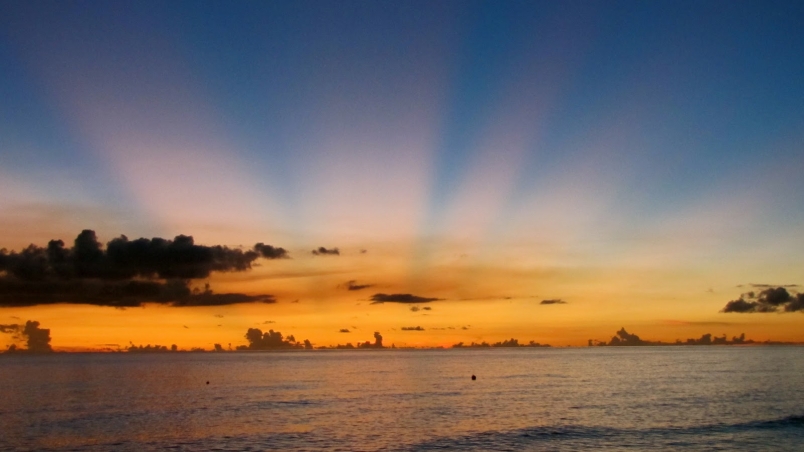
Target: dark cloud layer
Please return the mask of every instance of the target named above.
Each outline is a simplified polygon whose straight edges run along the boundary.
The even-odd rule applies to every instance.
[[[212,272],[248,271],[257,258],[275,259],[288,257],[286,250],[261,243],[256,244],[252,250],[233,249],[223,246],[197,246],[191,236],[180,235],[171,240],[159,238],[130,240],[123,235],[110,241],[103,247],[92,230],[84,230],[76,238],[72,247],[67,248],[62,240],[51,240],[45,248],[31,245],[19,252],[0,250],[0,307],[32,306],[40,304],[71,303],[121,307],[139,306],[146,302],[169,304],[175,306],[208,306],[255,302],[275,302],[271,295],[249,295],[236,293],[214,294],[207,285],[204,291],[190,289],[189,280],[209,277]]]
[[[371,296],[372,304],[379,304],[388,302],[397,303],[424,303],[441,300],[438,298],[430,298],[418,296],[410,294],[390,294],[378,293]]]
[[[426,330],[422,327],[420,326],[417,326],[413,327],[401,327],[401,330],[404,331],[424,331]]]
[[[312,250],[311,254],[316,255],[340,255],[339,249],[337,248],[328,249],[322,246],[316,249]]]
[[[546,305],[563,304],[567,304],[567,302],[561,299],[545,299],[540,302],[541,305]]]
[[[783,286],[767,288],[758,293],[752,291],[742,294],[738,299],[730,301],[724,307],[721,312],[728,313],[757,313],[780,312],[796,312],[800,311],[804,312],[804,294],[792,294]],[[757,287],[762,285],[751,285]]]

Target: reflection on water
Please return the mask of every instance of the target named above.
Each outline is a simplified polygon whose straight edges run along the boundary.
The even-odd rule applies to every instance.
[[[0,379],[4,400],[0,407],[1,447],[7,449],[150,449],[168,447],[191,450],[218,448],[237,450],[325,450],[339,447],[350,450],[407,449],[539,450],[561,447],[700,449],[722,448],[752,450],[759,446],[793,451],[804,437],[804,349],[797,347],[645,347],[637,348],[449,350],[441,351],[319,351],[276,353],[174,354],[131,355],[113,354],[64,354],[48,356],[1,356]]]

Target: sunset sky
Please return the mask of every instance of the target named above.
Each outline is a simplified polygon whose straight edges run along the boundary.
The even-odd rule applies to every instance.
[[[54,350],[122,348],[132,343],[211,348],[213,343],[243,345],[247,328],[273,329],[320,346],[372,340],[375,330],[395,346],[434,346],[515,338],[560,346],[609,339],[621,326],[650,340],[743,334],[755,340],[804,341],[804,314],[774,304],[775,312],[720,312],[744,293],[782,286],[795,298],[804,283],[804,8],[802,1],[560,1],[296,1],[289,2],[0,1],[0,244],[5,256],[60,238],[68,249],[83,230],[92,230],[102,245],[124,234],[129,240],[193,236],[194,244],[248,252],[257,242],[286,250],[286,256],[252,258],[245,269],[220,268],[200,277],[183,278],[191,287],[244,296],[249,302],[190,306],[144,299],[125,307],[113,300],[25,301],[9,288],[21,280],[8,266],[0,269],[0,326],[35,320],[50,329]],[[168,283],[166,272],[82,279]],[[22,292],[59,279],[51,275],[22,283]],[[0,350],[20,339],[0,333]]]

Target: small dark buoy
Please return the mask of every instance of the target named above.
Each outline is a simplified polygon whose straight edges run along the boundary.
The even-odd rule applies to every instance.
[[[210,384],[209,381],[206,381],[206,384],[209,385]]]
[[[474,374],[473,376],[472,374],[471,378],[474,382],[476,380],[476,376]]]

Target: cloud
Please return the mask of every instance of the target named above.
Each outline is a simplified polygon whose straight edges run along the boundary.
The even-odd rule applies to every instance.
[[[417,296],[410,294],[392,294],[376,293],[371,297],[372,303],[370,304],[379,304],[388,302],[399,303],[424,303],[441,300],[438,298],[430,298]]]
[[[267,294],[251,295],[239,293],[214,293],[207,284],[203,290],[189,288],[189,281],[180,280],[158,281],[128,280],[124,281],[112,281],[81,279],[36,281],[22,281],[11,278],[0,278],[0,307],[19,307],[63,303],[117,307],[137,307],[147,303],[163,304],[178,307],[207,306],[219,306],[243,303],[276,303],[275,297]]]
[[[426,330],[422,327],[420,326],[417,326],[413,327],[402,327],[401,330],[404,331],[424,331]]]
[[[189,280],[208,277],[213,272],[229,272],[250,270],[253,261],[261,257],[272,259],[287,256],[286,250],[259,243],[251,250],[234,249],[219,245],[209,246],[196,245],[191,236],[180,235],[171,240],[159,238],[130,240],[123,235],[110,241],[103,247],[92,230],[81,231],[74,241],[73,247],[67,248],[62,240],[51,240],[45,248],[31,245],[19,252],[0,250],[0,307],[32,306],[40,304],[69,303],[121,307],[140,306],[148,301],[176,306],[211,306],[255,302],[276,302],[271,295],[250,295],[235,293],[215,294],[207,287],[202,291],[190,290]]]
[[[791,312],[804,311],[804,294],[799,293],[795,295],[790,294],[784,286],[780,286],[775,288],[771,287],[761,291],[758,294],[752,291],[743,294],[737,299],[728,302],[721,311],[725,313],[757,313],[780,312]],[[751,284],[756,287],[765,285],[759,285]],[[783,307],[783,311],[779,310]]]
[[[567,302],[561,299],[545,299],[540,302],[541,305],[546,305],[563,304],[567,304]]]
[[[47,353],[53,351],[51,345],[50,329],[40,328],[40,323],[37,321],[32,321],[28,320],[24,325],[17,324],[5,325],[0,325],[0,333],[13,334],[16,339],[22,338],[26,340],[27,352],[34,353]],[[18,351],[15,344],[8,351]]]
[[[421,308],[418,306],[411,306],[410,309],[413,312],[418,312]]]
[[[249,345],[238,346],[237,350],[266,350],[289,349],[311,349],[312,345],[308,339],[302,342],[297,342],[293,335],[284,337],[281,332],[270,330],[264,333],[259,328],[249,328],[244,337],[248,340]]]
[[[350,330],[345,328],[339,330],[339,333],[350,333]]]
[[[254,245],[254,251],[258,252],[261,257],[268,259],[274,259],[289,258],[288,252],[284,248],[271,246],[272,245],[266,245],[260,242]]]
[[[776,287],[791,288],[795,288],[800,286],[797,284],[762,284],[750,283],[749,286],[755,288],[771,288]],[[737,287],[742,287],[742,285],[741,285]]]
[[[372,284],[357,284],[356,280],[350,280],[345,283],[345,286],[347,290],[352,291],[356,291],[375,286]]]
[[[316,249],[312,250],[312,254],[315,255],[340,255],[339,249],[337,248],[328,249],[322,246]]]
[[[0,333],[4,333],[8,334],[17,333],[21,330],[21,325],[15,324],[10,324],[6,325],[0,324]]]

